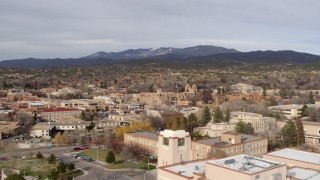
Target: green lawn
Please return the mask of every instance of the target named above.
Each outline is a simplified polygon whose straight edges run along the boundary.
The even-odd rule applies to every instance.
[[[40,180],[44,180],[50,173],[51,170],[56,168],[56,165],[49,164],[44,158],[43,160],[34,158],[29,158],[31,159],[22,159],[11,161],[0,162],[0,170],[3,168],[11,168],[20,170],[20,174],[34,176],[38,176]],[[73,170],[62,175],[68,179],[72,179],[74,177],[78,176],[83,175],[82,171],[78,169]]]
[[[108,164],[107,163],[106,168],[111,169],[120,169],[127,168],[142,169],[146,170],[148,169],[147,165],[148,164],[141,161],[135,163],[131,161],[127,161],[119,154],[115,153],[116,162],[113,164]],[[106,157],[109,150],[101,149],[91,149],[81,152],[80,154],[89,156],[90,157],[93,159],[97,160],[97,153],[98,155],[98,160],[101,161],[105,162]],[[150,170],[155,169],[155,167],[151,165],[149,167]]]
[[[39,176],[41,180],[46,178],[52,168],[53,169],[57,166],[49,164],[48,164],[46,160],[34,159],[22,159],[20,160],[8,161],[4,162],[0,162],[0,169],[5,168],[12,168],[20,170],[20,173],[27,175],[35,176]]]

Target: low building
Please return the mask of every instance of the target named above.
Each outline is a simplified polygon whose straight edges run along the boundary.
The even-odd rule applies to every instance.
[[[319,180],[320,178],[320,171],[318,170],[309,169],[300,167],[291,167],[287,172],[287,179],[290,180]]]
[[[276,130],[276,119],[272,117],[266,117],[259,114],[249,112],[245,112],[236,111],[232,112],[231,113],[230,123],[231,123],[235,124],[241,121],[246,122],[244,123],[249,123],[253,125],[254,131],[256,133],[258,133],[268,134],[268,136],[271,136],[275,133],[271,133],[269,134],[267,133],[272,132]]]
[[[284,163],[291,167],[295,166],[313,169],[318,170],[320,170],[320,155],[319,153],[315,153],[297,150],[286,148],[288,149],[284,149],[266,154],[263,155],[263,158],[266,159]]]
[[[235,178],[238,180],[286,180],[286,172],[287,168],[285,164],[263,159],[245,155],[237,155],[239,156],[230,157],[222,159],[216,160],[206,160],[186,162],[165,166],[159,167],[157,173],[157,180],[167,180],[171,179],[178,180],[198,180],[202,179],[215,180],[234,180]]]
[[[233,85],[230,87],[230,91],[233,93],[240,94],[258,94],[262,95],[263,91],[263,88],[262,87],[249,84],[242,83],[238,83],[238,84]]]
[[[225,132],[219,137],[210,138],[196,141],[192,141],[192,160],[209,158],[211,157],[220,158],[234,156],[242,154],[258,157],[262,157],[263,153],[267,152],[268,139],[250,135],[231,132]]]
[[[293,119],[299,117],[301,117],[301,109],[302,109],[304,105],[302,104],[287,104],[289,105],[284,105],[272,106],[268,108],[274,113],[272,114],[280,114],[278,115],[282,116],[287,119]],[[308,107],[317,108],[319,108],[319,106],[315,104],[307,104]]]
[[[211,122],[205,127],[201,127],[195,128],[195,131],[197,131],[201,133],[203,135],[208,135],[210,137],[217,137],[222,135],[220,134],[227,132],[236,130],[235,129],[235,124],[227,123],[211,123]]]
[[[39,123],[35,125],[30,129],[30,136],[34,138],[39,138],[50,139],[54,134],[56,130],[55,126],[52,125],[47,123]]]
[[[135,132],[133,133],[124,133],[124,143],[127,144],[135,144],[142,147],[146,149],[149,154],[152,155],[157,156],[158,154],[158,135],[156,134],[151,133],[147,132]]]
[[[54,118],[69,117],[80,117],[82,110],[81,109],[71,108],[47,108],[49,109],[44,109],[41,114],[42,118],[49,120],[53,120]]]

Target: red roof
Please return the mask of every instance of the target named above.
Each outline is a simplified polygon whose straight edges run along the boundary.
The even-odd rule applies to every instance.
[[[46,108],[48,109],[44,109],[43,112],[54,112],[69,111],[74,111],[79,110],[81,109],[71,108]]]

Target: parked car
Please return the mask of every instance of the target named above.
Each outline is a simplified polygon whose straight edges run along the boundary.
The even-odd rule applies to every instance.
[[[76,158],[80,156],[80,154],[72,154],[69,156]]]
[[[82,160],[84,160],[84,161],[88,162],[92,162],[95,161],[91,158],[87,158]]]

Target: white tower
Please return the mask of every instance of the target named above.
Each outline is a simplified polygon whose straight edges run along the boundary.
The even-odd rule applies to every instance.
[[[191,137],[187,131],[183,130],[171,130],[165,129],[164,131],[160,132],[160,134],[158,137],[158,167],[164,166],[191,160]]]

